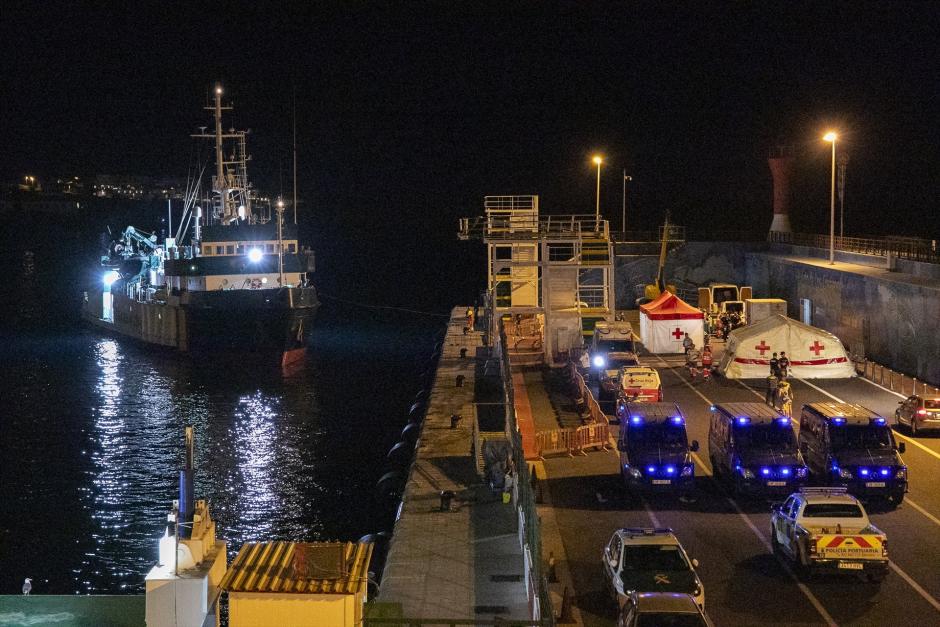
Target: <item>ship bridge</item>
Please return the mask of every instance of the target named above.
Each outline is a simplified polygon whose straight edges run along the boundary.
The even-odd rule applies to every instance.
[[[608,222],[593,215],[539,215],[539,197],[535,195],[489,196],[484,198],[484,216],[460,219],[458,237],[462,240],[481,240],[487,247],[487,293],[496,316],[505,317],[510,349],[518,354],[528,353],[534,361],[560,358],[570,350],[582,346],[582,336],[592,334],[595,322],[613,317],[615,300],[613,282],[613,251]]]

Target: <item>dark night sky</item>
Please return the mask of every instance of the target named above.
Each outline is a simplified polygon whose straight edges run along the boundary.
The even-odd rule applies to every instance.
[[[794,178],[794,229],[818,233],[828,229],[828,145],[818,139],[829,125],[839,128],[850,156],[846,197],[846,233],[940,236],[940,4],[935,2],[621,3],[465,3],[346,3],[279,10],[265,4],[221,15],[185,4],[114,10],[47,3],[1,10],[2,78],[0,178],[10,181],[24,174],[112,173],[186,175],[193,145],[187,134],[208,119],[201,110],[209,85],[220,79],[236,105],[237,125],[252,128],[253,179],[266,189],[290,188],[290,94],[296,89],[304,226],[319,251],[322,280],[329,289],[365,297],[432,303],[419,295],[430,283],[447,283],[454,298],[467,299],[483,276],[482,264],[456,280],[463,263],[479,263],[480,246],[455,242],[456,218],[479,213],[486,194],[539,193],[544,212],[592,213],[595,171],[588,158],[596,149],[609,157],[602,178],[602,206],[619,229],[622,168],[632,175],[629,216],[633,228],[654,228],[668,208],[677,222],[701,230],[766,230],[772,213],[767,151],[776,144],[793,144],[802,155]]]

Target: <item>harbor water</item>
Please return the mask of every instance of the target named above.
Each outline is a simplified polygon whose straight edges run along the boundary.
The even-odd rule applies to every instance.
[[[142,593],[144,575],[154,563],[182,461],[184,425],[196,426],[196,497],[208,499],[220,536],[229,542],[230,560],[244,541],[267,539],[315,540],[352,539],[391,527],[395,504],[377,496],[375,482],[389,469],[386,454],[407,422],[409,407],[427,375],[436,336],[443,332],[444,318],[371,310],[325,299],[311,334],[308,364],[289,375],[232,359],[222,364],[196,361],[84,329],[78,317],[79,271],[62,272],[63,262],[21,247],[4,258],[2,271],[9,284],[2,290],[0,462],[0,594],[18,593],[25,577],[32,577],[34,594]]]

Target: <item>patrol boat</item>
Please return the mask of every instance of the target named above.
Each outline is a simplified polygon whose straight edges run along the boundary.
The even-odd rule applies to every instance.
[[[210,194],[201,202],[202,171],[185,195],[183,212],[176,232],[172,233],[172,212],[166,239],[161,243],[156,235],[129,226],[101,259],[101,278],[84,295],[82,317],[97,327],[147,343],[210,356],[237,353],[264,357],[274,356],[283,367],[302,360],[306,353],[306,337],[319,304],[315,289],[307,277],[314,269],[313,251],[299,248],[296,224],[284,224],[285,202],[261,199],[247,178],[247,131],[223,130],[222,113],[232,108],[222,104],[222,87],[215,87],[213,103],[205,108],[214,114],[214,133],[206,133],[206,127],[192,137],[215,140],[215,167]]]

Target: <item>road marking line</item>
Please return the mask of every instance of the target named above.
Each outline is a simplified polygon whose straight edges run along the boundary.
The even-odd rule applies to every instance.
[[[870,380],[864,377],[857,377],[861,380],[872,385],[892,394],[899,397],[899,398],[906,399],[907,397],[903,395]]]
[[[933,515],[924,508],[912,500],[908,497],[909,498],[905,498],[904,503],[911,505],[911,506],[940,527],[940,519]]]
[[[638,494],[639,498],[645,509],[652,523],[655,528],[661,528],[662,526],[658,518],[652,510],[643,495]]]
[[[915,580],[893,562],[889,560],[889,566],[929,603],[940,613],[940,602],[919,585]]]
[[[765,547],[776,559],[786,573],[796,584],[798,588],[810,602],[829,627],[838,627],[838,625],[819,600],[806,585],[799,580],[793,571],[781,556],[774,554],[770,542],[753,523],[736,502],[730,497],[726,496],[726,498],[746,524],[758,538]],[[658,359],[678,378],[710,406],[715,404],[695,388],[661,358]],[[692,454],[697,461],[704,469],[704,465],[697,454]],[[724,492],[722,486],[716,482],[720,490]],[[712,473],[706,471],[707,476],[713,477]]]
[[[934,457],[940,460],[940,454],[926,446],[916,440],[902,434],[896,429],[892,429],[897,437],[916,446]],[[826,395],[838,402],[848,402],[841,399],[821,388],[803,379],[796,379]]]

